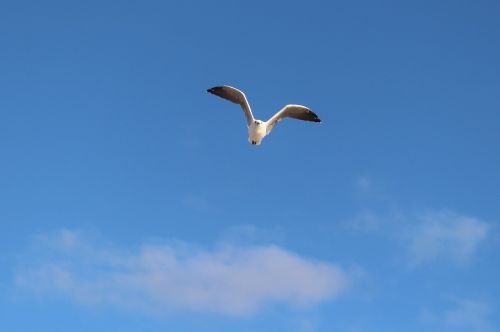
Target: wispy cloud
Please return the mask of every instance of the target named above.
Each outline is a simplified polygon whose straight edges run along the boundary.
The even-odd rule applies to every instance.
[[[432,211],[420,217],[416,226],[410,228],[410,235],[409,250],[413,265],[418,265],[436,260],[436,259],[443,258],[451,260],[457,263],[462,263],[466,262],[473,256],[481,242],[486,238],[489,227],[487,223],[476,218],[458,214],[450,211]]]
[[[442,329],[451,330],[458,330],[484,332],[494,331],[491,320],[491,309],[489,304],[482,301],[467,299],[459,299],[455,298],[453,301],[453,306],[447,309],[436,312],[426,308],[421,312],[421,322],[427,325],[433,325]]]
[[[213,206],[212,205],[209,201],[204,195],[192,193],[188,193],[182,198],[181,202],[184,206],[188,208],[196,211],[203,212],[211,210],[213,210]]]
[[[430,210],[418,213],[382,213],[371,210],[367,210],[360,213],[355,217],[344,223],[344,228],[352,232],[382,238],[392,241],[401,248],[400,252],[406,254],[405,259],[411,267],[418,267],[438,261],[447,261],[455,264],[462,265],[471,261],[481,246],[486,240],[493,229],[492,224],[475,217],[465,215],[449,210]]]
[[[366,205],[368,199],[378,203],[383,202],[389,202],[389,196],[385,192],[383,188],[379,182],[374,180],[373,178],[365,175],[359,176],[355,179],[354,184],[354,188],[357,195],[357,198],[363,200]]]
[[[462,328],[471,331],[491,331],[491,324],[489,320],[489,316],[491,311],[488,304],[480,301],[457,299],[455,307],[445,312],[444,319],[446,325],[455,328]]]
[[[360,176],[355,179],[355,188],[359,191],[363,193],[365,193],[369,192],[373,190],[373,183],[372,179],[366,176]]]
[[[214,250],[204,250],[194,249],[185,244],[167,245],[144,245],[134,251],[120,249],[89,238],[76,231],[65,230],[53,235],[40,237],[44,241],[38,241],[37,256],[33,257],[18,270],[15,281],[18,286],[47,295],[63,295],[86,305],[105,304],[144,310],[157,313],[182,310],[237,315],[246,315],[254,313],[266,305],[274,303],[284,303],[292,305],[313,305],[336,296],[347,287],[348,278],[342,269],[334,265],[301,257],[277,246],[238,247],[233,245],[222,246]]]

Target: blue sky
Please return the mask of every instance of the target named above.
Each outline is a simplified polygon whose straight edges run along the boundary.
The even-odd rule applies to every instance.
[[[84,1],[3,1],[0,5],[0,237],[0,328],[7,331],[305,331],[498,331],[500,327],[500,269],[498,264],[500,205],[500,129],[500,5],[494,1],[458,1],[244,2]],[[280,123],[259,147],[248,144],[243,113],[237,106],[206,93],[206,88],[225,83],[245,90],[255,115],[265,120],[287,103],[306,104],[324,120],[319,124],[289,120]]]

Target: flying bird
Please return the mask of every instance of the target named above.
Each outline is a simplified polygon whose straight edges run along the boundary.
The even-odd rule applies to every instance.
[[[248,130],[248,141],[254,145],[260,145],[263,138],[269,134],[277,123],[287,117],[302,120],[316,122],[321,122],[320,118],[306,106],[290,104],[285,106],[268,120],[266,121],[255,119],[253,115],[247,99],[243,92],[231,86],[217,86],[207,90],[207,92],[228,100],[241,106],[245,114]]]

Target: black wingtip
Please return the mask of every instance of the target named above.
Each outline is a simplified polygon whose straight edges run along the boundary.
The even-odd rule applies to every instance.
[[[312,117],[311,121],[320,123],[322,122],[320,118],[319,118],[317,114],[310,110],[309,111],[309,112]]]
[[[222,89],[222,87],[221,86],[218,86],[214,87],[207,89],[207,92],[214,94],[216,94],[217,91]]]

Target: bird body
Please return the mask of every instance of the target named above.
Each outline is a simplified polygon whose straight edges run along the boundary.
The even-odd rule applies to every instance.
[[[244,93],[236,88],[228,86],[216,86],[206,91],[237,104],[241,106],[246,116],[248,131],[248,139],[251,144],[256,145],[260,145],[263,138],[269,134],[277,123],[283,119],[288,117],[306,121],[321,122],[319,117],[307,107],[300,105],[287,105],[283,108],[267,121],[255,119],[251,110],[250,106]]]
[[[256,145],[260,145],[262,140],[267,134],[267,123],[260,120],[255,120],[255,121],[251,123],[248,127],[248,141],[253,144]]]

